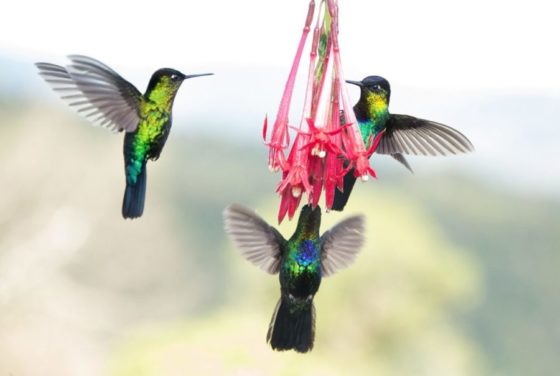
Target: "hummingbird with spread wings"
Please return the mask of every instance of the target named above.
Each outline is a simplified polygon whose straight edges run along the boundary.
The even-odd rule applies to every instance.
[[[363,140],[366,146],[380,136],[379,143],[375,151],[379,154],[388,154],[412,172],[411,168],[404,155],[418,155],[441,156],[470,152],[475,149],[469,139],[457,130],[446,125],[432,121],[422,119],[407,115],[393,114],[389,113],[389,106],[391,91],[390,84],[385,78],[378,76],[369,76],[360,81],[345,81],[361,88],[360,98],[353,108]],[[332,210],[342,211],[345,206],[352,191],[356,178],[352,169],[344,176],[343,191],[336,189]],[[342,123],[344,123],[344,114],[342,114]]]
[[[276,351],[293,350],[303,353],[310,351],[313,347],[315,332],[315,310],[313,299],[319,288],[322,279],[351,264],[364,243],[364,216],[353,216],[342,221],[320,236],[321,211],[320,207],[312,208],[309,204],[302,208],[294,234],[287,240],[273,227],[251,210],[233,203],[223,211],[226,231],[244,258],[270,274],[279,274],[281,296],[274,311],[267,335],[267,340]]]
[[[172,110],[175,97],[184,80],[191,78],[208,75],[213,73],[186,75],[172,68],[162,68],[153,73],[145,93],[141,94],[133,85],[108,66],[93,58],[80,55],[69,55],[70,64],[65,67],[45,62],[36,63],[40,76],[64,99],[80,113],[97,125],[119,132],[125,131],[123,154],[125,167],[126,185],[122,208],[123,218],[137,218],[143,215],[146,190],[146,164],[148,160],[157,160],[167,140],[172,124]]]

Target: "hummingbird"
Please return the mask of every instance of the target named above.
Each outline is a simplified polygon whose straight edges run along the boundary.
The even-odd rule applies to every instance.
[[[364,243],[364,217],[360,215],[350,217],[342,221],[320,236],[321,210],[319,206],[313,208],[308,204],[302,208],[294,234],[287,240],[273,227],[251,210],[237,204],[232,204],[224,210],[225,229],[244,258],[270,274],[279,273],[281,296],[274,311],[267,334],[267,341],[275,351],[292,350],[302,353],[308,352],[313,348],[315,332],[315,308],[312,300],[319,288],[322,279],[351,264]]]
[[[186,75],[174,69],[162,68],[154,72],[143,96],[134,86],[105,64],[93,58],[81,55],[68,55],[71,63],[65,67],[49,63],[41,62],[35,64],[39,71],[39,75],[65,100],[80,113],[97,125],[119,132],[125,131],[123,152],[125,169],[126,185],[122,208],[123,218],[138,218],[143,214],[146,190],[146,164],[148,160],[157,160],[165,144],[172,125],[172,109],[175,96],[183,81],[190,78],[209,75],[213,73]]]
[[[474,147],[467,137],[455,129],[443,124],[406,115],[394,114],[389,113],[389,106],[391,91],[389,82],[381,76],[369,76],[360,81],[347,80],[346,82],[360,87],[361,92],[359,101],[353,107],[364,143],[367,146],[379,136],[379,143],[375,152],[381,154],[389,154],[411,172],[413,171],[404,155],[419,155],[444,156],[452,154],[465,153],[473,151]],[[353,188],[356,179],[353,168],[344,177],[343,191],[336,190],[332,210],[342,211],[347,202]],[[341,113],[342,123],[345,123],[343,113]]]

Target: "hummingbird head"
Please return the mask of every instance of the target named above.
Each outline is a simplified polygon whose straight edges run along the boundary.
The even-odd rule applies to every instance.
[[[169,105],[173,100],[179,88],[185,79],[208,75],[212,75],[212,73],[186,75],[179,71],[171,68],[162,68],[153,73],[145,94],[151,99],[157,102],[162,101]]]
[[[303,206],[300,213],[296,230],[296,234],[302,234],[305,238],[309,238],[313,235],[318,235],[321,219],[321,210],[319,206],[313,208],[308,204]]]
[[[360,81],[352,81],[348,80],[345,82],[359,86],[363,97],[367,97],[371,93],[385,96],[387,98],[387,102],[389,102],[391,91],[389,82],[384,78],[380,76],[369,76]]]

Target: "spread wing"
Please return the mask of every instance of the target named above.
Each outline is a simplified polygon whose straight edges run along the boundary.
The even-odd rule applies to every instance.
[[[79,55],[70,55],[71,64],[65,67],[49,63],[36,63],[40,75],[53,89],[60,94],[61,98],[67,100],[72,107],[76,107],[78,111],[95,124],[117,131],[123,131],[132,132],[136,130],[140,118],[139,113],[141,94],[135,87],[106,65],[92,58]]]
[[[394,159],[400,163],[405,167],[412,173],[413,173],[413,171],[411,167],[405,157],[400,153],[394,153],[389,155],[394,158]],[[344,110],[340,110],[340,120],[341,124],[345,124],[345,119]]]
[[[271,274],[275,274],[279,271],[282,249],[286,242],[282,236],[276,229],[269,225],[260,217],[255,213],[249,209],[237,204],[232,204],[225,209],[223,213],[226,231],[244,258],[260,268]]]
[[[321,264],[322,272],[322,276],[330,276],[340,269],[349,266],[353,261],[363,245],[365,239],[364,234],[365,220],[363,216],[353,216],[339,223],[321,236],[322,256]]]
[[[382,154],[403,154],[440,156],[462,153],[466,153],[474,150],[472,143],[460,132],[446,125],[406,115],[391,115],[387,123],[385,133],[381,139],[376,152]]]

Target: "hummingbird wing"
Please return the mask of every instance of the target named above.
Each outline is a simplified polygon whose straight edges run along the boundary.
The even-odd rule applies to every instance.
[[[395,154],[390,154],[394,159],[400,163],[405,167],[412,173],[414,173],[414,172],[405,157],[400,153],[393,153]],[[340,110],[340,122],[341,124],[345,124],[345,117],[344,110]]]
[[[251,210],[235,203],[225,209],[223,214],[225,225],[225,229],[241,253],[243,257],[252,263],[270,274],[274,274],[278,272],[280,266],[282,250],[287,242],[276,229],[269,225],[259,216]]]
[[[403,154],[399,153],[395,153],[397,154],[391,154],[391,158],[392,157],[397,161],[403,165],[405,167],[412,173],[414,173],[413,169],[411,167],[406,159]]]
[[[444,156],[452,154],[465,153],[475,150],[473,146],[466,136],[454,129],[443,124],[406,115],[399,115],[391,114],[386,125],[386,130],[376,150],[377,153],[384,154],[403,154],[440,156]]]
[[[71,64],[66,67],[48,63],[36,63],[39,73],[43,78],[55,91],[59,93],[62,99],[67,100],[72,107],[76,107],[77,111],[96,124],[117,131],[132,132],[136,130],[140,119],[139,112],[142,95],[135,87],[106,65],[92,58],[79,55],[70,55]]]
[[[348,218],[339,223],[323,234],[320,239],[322,252],[321,255],[321,262],[322,276],[330,276],[340,269],[349,266],[353,261],[363,245],[365,239],[364,235],[365,221],[364,217],[360,215]]]

